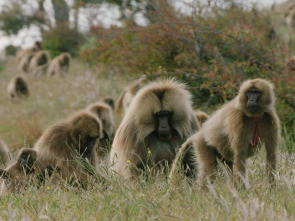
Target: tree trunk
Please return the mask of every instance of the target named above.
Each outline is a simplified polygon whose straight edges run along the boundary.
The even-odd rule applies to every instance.
[[[68,6],[65,1],[66,0],[52,0],[52,2],[54,10],[54,15],[56,23],[56,26],[61,25],[68,25],[69,21],[69,10]]]

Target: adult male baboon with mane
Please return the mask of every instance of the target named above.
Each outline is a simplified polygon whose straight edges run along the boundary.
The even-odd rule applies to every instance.
[[[198,175],[198,184],[203,187],[207,178],[214,180],[217,163],[217,158],[219,158],[230,166],[233,166],[234,178],[235,183],[240,183],[240,176],[245,176],[246,164],[246,159],[256,153],[259,147],[258,145],[260,141],[265,144],[267,165],[267,170],[270,180],[273,181],[273,173],[276,169],[277,153],[280,136],[280,122],[274,107],[275,99],[272,83],[260,78],[246,81],[241,86],[238,95],[232,100],[224,105],[209,118],[203,125],[201,130],[194,135],[183,145],[178,154],[181,156],[192,142],[196,152],[199,172]],[[181,161],[181,157],[177,157],[173,165],[169,178],[173,180],[176,173],[178,161]]]
[[[30,95],[29,94],[28,86],[25,80],[22,76],[18,75],[18,76],[13,77],[10,81],[7,88],[7,91],[11,99],[26,97]]]
[[[121,112],[123,108],[125,113],[130,104],[132,100],[139,90],[139,89],[143,87],[143,82],[145,81],[145,77],[143,77],[139,79],[130,83],[122,92],[119,96],[115,103],[115,113],[117,114],[121,113]]]
[[[96,166],[97,162],[97,157],[96,148],[100,139],[102,138],[102,126],[100,120],[93,115],[86,111],[82,111],[77,113],[68,119],[54,124],[46,130],[36,143],[32,149],[24,148],[20,151],[17,161],[4,170],[0,170],[0,175],[2,174],[6,180],[7,183],[13,188],[23,184],[27,180],[25,175],[35,174],[38,176],[43,173],[44,170],[48,169],[52,170],[57,169],[59,174],[63,179],[70,180],[76,179],[83,186],[87,183],[88,175],[92,173],[92,168],[88,165]]]
[[[4,166],[9,162],[10,158],[9,148],[8,147],[0,137],[0,166],[2,167]]]
[[[88,106],[87,109],[89,111],[99,118],[101,120],[103,129],[103,139],[102,139],[100,144],[101,146],[98,150],[98,155],[100,156],[104,156],[108,151],[111,144],[110,143],[114,135],[115,125],[114,126],[113,112],[111,108],[108,104],[100,102],[98,102]]]
[[[55,75],[56,74],[63,76],[66,72],[68,72],[69,67],[71,58],[70,54],[66,52],[64,52],[62,53],[53,59],[50,63],[48,70],[48,74],[51,76]]]
[[[194,116],[191,104],[191,94],[185,89],[185,85],[172,80],[165,80],[163,81],[153,82],[141,89],[135,97],[127,111],[115,135],[110,155],[110,160],[113,170],[125,178],[138,175],[141,170],[151,161],[157,165],[161,165],[170,164],[173,160],[178,149],[186,138],[200,128],[199,123]],[[194,173],[190,159],[191,152],[187,154],[185,165],[192,170],[187,172]]]

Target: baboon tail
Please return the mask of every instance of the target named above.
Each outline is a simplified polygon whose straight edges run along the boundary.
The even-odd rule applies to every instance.
[[[120,95],[116,101],[115,104],[115,113],[117,114],[121,113],[122,108],[123,104],[123,99],[125,95],[126,91],[125,89]]]

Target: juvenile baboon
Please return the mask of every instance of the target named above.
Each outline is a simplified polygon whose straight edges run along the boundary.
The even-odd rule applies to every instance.
[[[247,80],[241,86],[238,95],[232,100],[224,105],[209,118],[203,125],[201,130],[194,135],[183,145],[178,154],[180,155],[189,147],[188,143],[193,143],[196,153],[199,171],[198,176],[198,184],[203,187],[207,178],[213,180],[215,176],[215,172],[217,164],[217,158],[229,165],[229,168],[233,166],[234,180],[236,184],[240,183],[241,177],[245,175],[246,163],[246,159],[256,153],[259,148],[259,142],[264,143],[267,155],[266,157],[267,163],[267,172],[271,182],[274,178],[273,173],[276,169],[277,152],[280,138],[280,122],[274,107],[275,98],[272,84],[266,80],[259,79]],[[175,167],[169,175],[172,180],[175,172]],[[179,163],[175,159],[174,166]]]
[[[115,113],[117,114],[121,113],[122,109],[124,109],[125,114],[126,112],[126,111],[130,104],[134,96],[136,95],[140,88],[142,88],[145,80],[145,77],[143,77],[139,79],[130,83],[122,92],[119,96],[115,103]]]
[[[201,125],[210,117],[204,112],[199,110],[194,112],[195,113],[195,117],[197,118]]]
[[[114,112],[114,107],[115,107],[113,98],[111,97],[104,97],[99,100],[109,105],[112,109]]]
[[[49,53],[45,50],[40,50],[42,51],[37,51],[31,59],[29,65],[29,71],[34,75],[38,76],[43,75],[46,71],[48,67],[50,61],[50,57]]]
[[[178,147],[180,147],[186,138],[200,128],[199,123],[193,114],[191,103],[191,94],[185,89],[185,85],[178,82],[171,80],[165,80],[151,83],[140,90],[134,98],[119,127],[115,135],[110,154],[110,160],[113,170],[125,178],[138,175],[141,170],[150,162],[160,166],[170,164],[174,158]],[[187,160],[184,164],[190,168],[192,175],[194,173],[190,160],[191,153],[188,153]]]
[[[7,88],[7,91],[11,99],[20,98],[29,96],[29,93],[28,86],[25,80],[22,76],[14,76],[10,81]]]
[[[10,158],[9,148],[8,147],[0,137],[0,166],[3,167],[9,162]]]
[[[69,53],[65,52],[62,53],[56,57],[51,61],[49,66],[48,71],[49,76],[52,76],[56,74],[63,76],[66,72],[67,73],[69,68],[70,62],[71,57]]]
[[[61,177],[66,180],[70,180],[77,179],[82,186],[87,185],[88,175],[93,171],[90,165],[95,167],[97,163],[97,155],[96,151],[99,140],[102,138],[102,126],[100,120],[89,112],[85,111],[82,111],[75,114],[68,119],[54,124],[46,130],[36,143],[32,149],[26,148],[22,149],[16,162],[4,170],[0,170],[0,174],[5,174],[4,178],[8,178],[6,183],[13,183],[12,188],[14,188],[19,183],[23,183],[26,178],[25,174],[30,174],[32,173],[37,176],[45,170],[49,168],[57,169]]]
[[[87,109],[89,111],[99,118],[101,120],[103,128],[103,142],[101,139],[101,148],[98,149],[98,156],[102,156],[109,152],[108,151],[110,146],[110,142],[112,139],[114,135],[114,130],[115,128],[113,116],[113,112],[110,106],[106,104],[101,102],[97,102],[88,106]]]

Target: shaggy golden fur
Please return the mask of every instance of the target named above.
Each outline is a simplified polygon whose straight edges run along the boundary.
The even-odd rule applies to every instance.
[[[102,122],[103,130],[104,141],[102,140],[101,139],[100,147],[98,150],[98,155],[100,156],[104,156],[109,152],[110,142],[112,139],[114,135],[115,127],[114,121],[113,112],[111,108],[108,104],[100,102],[98,102],[88,106],[87,109],[89,111],[99,118]]]
[[[115,103],[115,112],[116,114],[120,114],[122,111],[123,108],[124,112],[125,114],[132,100],[137,93],[143,86],[145,79],[145,77],[143,77],[139,79],[130,83],[122,92],[119,96]]]
[[[62,53],[56,57],[51,61],[49,66],[48,71],[49,76],[53,76],[56,74],[63,76],[64,74],[68,72],[69,67],[71,58],[70,54],[66,52],[64,52]]]
[[[10,158],[10,154],[8,146],[4,143],[4,142],[0,137],[0,166],[2,167],[7,166],[5,165],[9,162]]]
[[[29,96],[29,93],[28,86],[23,76],[18,75],[18,76],[13,77],[10,81],[8,85],[7,90],[8,93],[10,98],[13,99],[17,98],[21,98]]]
[[[174,158],[177,148],[180,147],[184,140],[201,127],[193,114],[191,103],[191,94],[186,90],[185,85],[173,80],[163,80],[165,81],[152,82],[140,90],[134,98],[119,127],[115,135],[110,155],[110,160],[113,170],[125,178],[138,174],[138,168],[142,168],[143,164],[151,157],[157,165],[167,162],[170,164]],[[169,141],[160,141],[156,133],[157,125],[155,114],[161,111],[168,111],[172,114],[168,122],[173,130],[172,137]]]
[[[82,186],[86,185],[87,183],[89,173],[92,171],[89,165],[96,167],[97,163],[97,156],[96,149],[99,141],[102,137],[102,126],[100,121],[93,115],[86,111],[82,111],[75,114],[67,120],[64,120],[54,124],[46,130],[36,143],[32,149],[24,148],[20,151],[17,161],[4,170],[0,170],[0,174],[4,175],[9,186],[13,188],[20,186],[26,181],[26,174],[34,174],[38,175],[48,168],[52,168],[57,169],[60,175],[63,179],[70,180],[77,179]]]
[[[194,112],[195,113],[195,117],[197,118],[201,125],[210,117],[204,112],[199,110]]]
[[[272,84],[264,79],[259,79],[248,80],[243,83],[240,88],[239,93],[234,99],[224,105],[217,111],[202,125],[202,129],[194,135],[183,145],[178,154],[181,156],[192,143],[195,149],[196,153],[199,172],[198,175],[198,184],[203,188],[208,177],[212,181],[215,176],[215,172],[217,164],[217,157],[230,166],[233,166],[234,178],[235,183],[240,183],[241,177],[245,175],[246,163],[246,159],[256,153],[260,145],[253,144],[253,140],[255,136],[255,128],[257,128],[257,137],[260,142],[265,144],[267,154],[266,158],[267,162],[267,170],[270,180],[273,181],[273,173],[276,169],[277,154],[280,136],[280,121],[274,108],[275,98]],[[247,99],[246,92],[254,88],[262,93],[258,101],[258,108],[256,112],[252,113],[247,106]],[[175,161],[169,177],[172,181],[175,177],[179,161],[183,158],[179,157]]]

